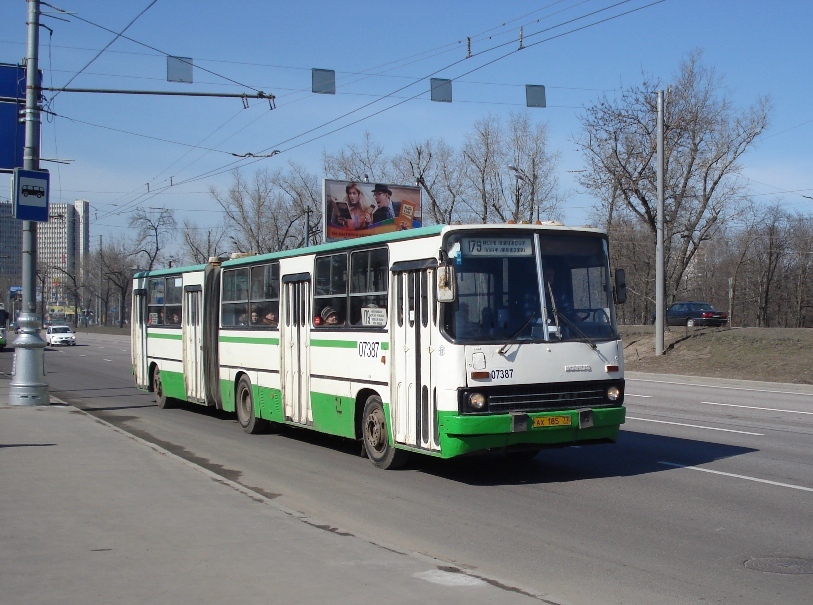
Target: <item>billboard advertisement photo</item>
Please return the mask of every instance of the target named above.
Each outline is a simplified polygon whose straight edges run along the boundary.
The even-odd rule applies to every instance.
[[[325,242],[336,241],[370,235],[374,235],[421,227],[421,191],[420,187],[378,183],[356,182],[325,179],[323,185],[323,209]]]

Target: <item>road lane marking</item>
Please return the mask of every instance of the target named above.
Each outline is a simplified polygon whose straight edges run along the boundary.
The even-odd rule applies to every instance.
[[[719,403],[703,401],[700,403],[710,405],[732,407],[756,410],[770,411],[779,412],[800,414],[813,415],[813,412],[801,411],[779,409],[760,407],[749,406],[733,404]]]
[[[695,466],[685,465],[663,461],[659,461],[658,464],[679,468],[699,471],[714,474],[747,480],[804,491],[813,492],[813,488],[789,484],[778,482],[742,475],[718,471],[703,468]]]
[[[114,360],[110,359],[104,359],[104,361],[108,362],[112,362]]]
[[[737,387],[717,385],[708,385],[693,383],[644,379],[635,379],[627,377],[626,382],[645,382],[686,386],[687,386],[734,390],[740,390],[754,392],[758,392],[793,395],[800,395],[809,397],[813,396],[811,393],[784,391],[777,390]]]
[[[630,397],[647,398],[651,398],[654,396],[650,395],[639,395],[635,394],[625,393],[625,396]]]
[[[641,421],[658,423],[703,429],[734,433],[757,436],[764,436],[764,434],[728,429],[688,424],[666,421],[627,416],[626,419],[637,420]]]

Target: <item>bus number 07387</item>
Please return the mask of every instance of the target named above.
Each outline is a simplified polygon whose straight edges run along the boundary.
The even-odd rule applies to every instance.
[[[379,342],[358,341],[358,353],[359,357],[366,358],[377,358],[380,346]]]

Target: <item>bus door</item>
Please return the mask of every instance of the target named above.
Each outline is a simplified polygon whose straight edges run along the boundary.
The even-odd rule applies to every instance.
[[[135,374],[135,381],[137,386],[143,388],[147,388],[149,384],[149,378],[147,368],[147,326],[146,324],[147,312],[146,308],[147,294],[146,288],[136,288],[134,292],[131,316],[132,336],[131,342],[133,370]]]
[[[394,316],[392,322],[392,336],[393,374],[391,386],[392,415],[396,442],[426,449],[439,449],[436,434],[437,417],[433,383],[431,358],[433,330],[433,320],[431,313],[434,305],[432,284],[433,272],[431,267],[394,272]],[[408,265],[429,265],[430,261],[408,262]],[[398,271],[395,264],[392,271]]]
[[[296,423],[309,425],[313,422],[311,409],[309,380],[310,366],[309,360],[311,303],[310,288],[310,274],[300,274],[283,276],[282,322],[280,328],[280,348],[282,352],[282,394],[286,419]]]
[[[189,285],[184,287],[184,293],[182,319],[183,349],[183,360],[185,387],[188,400],[198,402],[205,402],[204,367],[202,356],[202,337],[203,333],[202,318],[202,285]]]

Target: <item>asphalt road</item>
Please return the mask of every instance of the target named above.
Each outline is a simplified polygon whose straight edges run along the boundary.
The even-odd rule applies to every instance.
[[[291,428],[271,435],[246,436],[232,416],[191,405],[159,411],[150,395],[133,389],[127,337],[80,334],[77,347],[45,350],[47,375],[52,394],[278,501],[283,505],[329,521],[338,530],[447,560],[504,584],[538,594],[551,603],[683,604],[696,602],[808,604],[813,589],[813,388],[636,375],[627,384],[628,421],[617,444],[545,451],[525,466],[514,466],[498,454],[447,461],[418,458],[404,471],[382,472],[359,456],[360,445]],[[0,371],[9,372],[11,352],[0,353]]]

